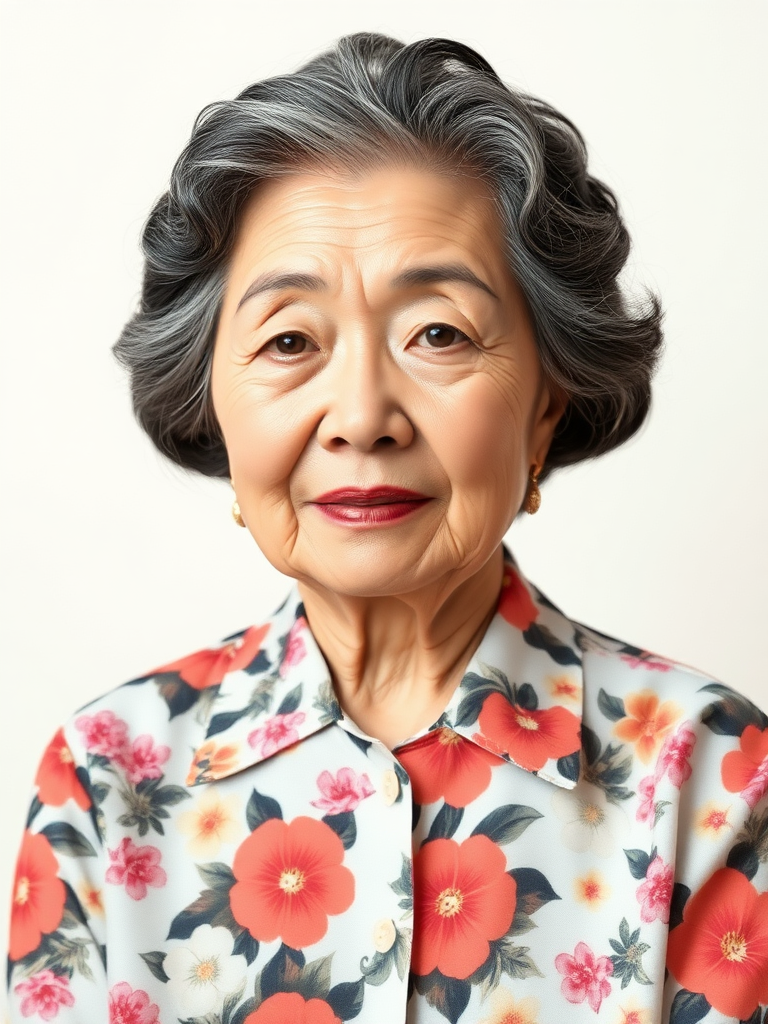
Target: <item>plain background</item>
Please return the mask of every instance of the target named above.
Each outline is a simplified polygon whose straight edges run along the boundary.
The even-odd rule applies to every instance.
[[[766,132],[768,4],[738,0],[485,3],[419,0],[241,3],[234,0],[117,0],[5,2],[2,8],[2,462],[2,717],[4,750],[0,860],[0,914],[6,919],[13,863],[35,767],[50,736],[74,709],[117,684],[258,620],[277,604],[287,586],[231,520],[228,485],[186,475],[161,461],[133,423],[125,382],[109,351],[137,299],[140,271],[138,233],[202,107],[262,77],[288,71],[351,30],[379,30],[410,41],[433,34],[455,37],[479,49],[505,79],[559,106],[583,130],[595,170],[617,191],[635,243],[630,280],[660,291],[666,310],[666,347],[650,421],[639,438],[609,457],[561,474],[544,486],[542,512],[515,525],[508,538],[526,573],[571,616],[616,636],[704,669],[768,706],[764,651],[768,565],[766,291]]]

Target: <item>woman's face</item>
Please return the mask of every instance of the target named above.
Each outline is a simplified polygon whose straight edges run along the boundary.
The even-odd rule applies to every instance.
[[[233,253],[214,351],[211,394],[228,453],[232,480],[244,520],[265,556],[281,572],[339,593],[368,596],[402,593],[472,575],[492,556],[524,500],[531,464],[542,464],[562,407],[544,382],[525,298],[505,264],[501,227],[491,200],[478,180],[391,165],[355,176],[307,172],[263,184],[246,206]]]

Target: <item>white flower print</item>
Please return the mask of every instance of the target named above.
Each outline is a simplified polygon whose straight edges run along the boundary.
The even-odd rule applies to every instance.
[[[582,782],[574,790],[558,790],[552,797],[552,808],[563,823],[561,831],[561,840],[568,849],[579,853],[587,851],[604,858],[612,856],[625,836],[629,833],[629,821],[623,809],[609,802],[603,790],[591,784]]]
[[[220,1010],[226,996],[239,989],[244,982],[247,966],[245,956],[232,954],[234,940],[228,929],[204,924],[196,928],[190,937],[188,944],[171,950],[164,959],[163,967],[169,979],[168,983],[178,1007],[179,1014],[185,1016],[200,1016]]]

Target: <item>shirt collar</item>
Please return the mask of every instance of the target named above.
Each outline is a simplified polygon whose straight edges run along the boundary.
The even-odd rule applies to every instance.
[[[581,656],[574,625],[522,576],[509,550],[504,546],[504,581],[497,610],[438,724],[455,730],[467,739],[561,787],[572,788],[579,778],[579,751],[565,736],[578,736],[582,712],[583,682]],[[195,753],[187,781],[193,785],[227,777],[256,764],[323,729],[341,722],[357,739],[363,736],[344,716],[333,690],[329,668],[309,628],[298,588],[295,584],[284,602],[264,625],[250,628],[236,642],[244,651],[258,643],[258,650],[244,666],[240,657],[225,675],[204,722],[205,736]],[[489,693],[499,693],[495,705],[521,741],[501,739],[484,714],[481,728],[478,713]]]

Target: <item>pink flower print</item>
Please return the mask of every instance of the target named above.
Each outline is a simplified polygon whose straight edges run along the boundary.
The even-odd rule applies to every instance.
[[[14,991],[20,998],[20,1011],[25,1018],[36,1015],[48,1022],[56,1017],[61,1006],[72,1007],[76,999],[69,988],[69,979],[65,976],[57,976],[50,970],[44,970],[15,986]]]
[[[304,636],[308,623],[304,617],[299,617],[290,630],[286,643],[285,649],[280,667],[280,676],[286,675],[289,668],[301,662],[306,655],[306,647]]]
[[[582,1003],[586,998],[593,1010],[598,1013],[603,999],[610,994],[611,986],[607,979],[613,972],[613,964],[608,956],[597,957],[583,941],[576,945],[573,957],[563,952],[555,958],[556,969],[564,976],[561,986],[561,992],[570,1003]]]
[[[633,669],[643,668],[662,672],[666,672],[670,670],[671,666],[668,662],[654,659],[650,657],[636,656],[628,654],[622,654],[620,659]]]
[[[653,824],[656,810],[655,795],[656,779],[652,776],[647,776],[640,781],[638,785],[638,791],[641,798],[639,805],[636,812],[636,819],[644,823]]]
[[[312,805],[331,815],[354,811],[363,799],[373,794],[375,790],[367,774],[357,775],[350,767],[342,767],[338,772],[335,778],[329,770],[322,771],[317,780],[317,784],[322,794],[320,799],[311,801]]]
[[[109,1024],[159,1024],[158,1014],[159,1010],[157,1005],[150,1002],[148,994],[142,990],[133,990],[127,982],[121,982],[111,988],[109,994]]]
[[[691,768],[689,760],[697,738],[686,722],[673,734],[666,737],[660,752],[656,767],[655,775],[657,780],[667,774],[674,785],[679,789],[682,785],[691,775]]]
[[[267,719],[263,725],[251,732],[248,738],[248,743],[255,749],[261,747],[260,754],[265,758],[270,756],[279,750],[299,740],[299,735],[296,727],[302,724],[306,717],[304,712],[298,711],[287,714],[273,716]]]
[[[86,749],[91,753],[113,758],[121,752],[127,743],[128,731],[127,723],[119,718],[111,711],[105,710],[93,715],[81,715],[75,721],[75,725],[82,735]]]
[[[120,753],[115,756],[115,761],[125,769],[127,780],[135,785],[144,779],[155,778],[160,778],[163,773],[161,768],[169,758],[171,751],[169,747],[164,745],[155,745],[153,738],[147,733],[134,740],[132,747],[127,744]]]
[[[644,880],[637,890],[636,897],[641,906],[640,917],[643,922],[650,923],[658,919],[666,924],[669,920],[669,910],[673,887],[673,870],[671,866],[665,865],[661,857],[657,856],[650,863]]]
[[[125,884],[127,894],[136,901],[147,897],[147,886],[160,887],[166,885],[167,877],[165,872],[159,865],[161,851],[152,845],[136,846],[130,838],[125,837],[116,849],[107,851],[112,862],[106,873],[106,880],[111,883],[120,885]]]

